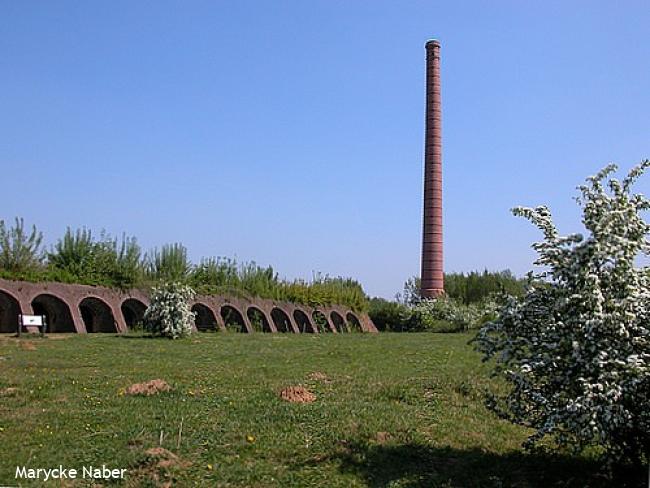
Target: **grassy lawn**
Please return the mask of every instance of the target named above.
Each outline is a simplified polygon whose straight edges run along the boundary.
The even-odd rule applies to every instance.
[[[519,447],[527,432],[498,419],[483,407],[482,391],[490,384],[486,367],[466,343],[471,337],[463,334],[269,335],[201,334],[179,341],[130,336],[96,335],[20,339],[0,337],[0,485],[16,485],[15,466],[78,468],[87,465],[128,468],[125,486],[161,486],[170,480],[174,486],[426,486],[480,487],[613,486],[598,474],[599,465],[589,459],[523,453]],[[128,385],[157,378],[166,380],[174,390],[149,397],[123,395]],[[303,385],[318,397],[314,403],[290,403],[280,398],[279,391],[291,385]],[[160,459],[147,451],[160,445],[177,457]],[[622,477],[614,485],[638,486]],[[89,481],[77,480],[64,486],[82,486]]]

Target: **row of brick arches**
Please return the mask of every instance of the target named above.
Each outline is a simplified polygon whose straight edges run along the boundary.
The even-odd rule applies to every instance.
[[[123,293],[98,287],[56,284],[47,286],[37,284],[0,280],[0,332],[8,333],[16,332],[18,314],[46,315],[48,324],[48,330],[55,333],[66,332],[111,333],[122,332],[141,324],[148,304],[148,296],[140,292]],[[195,325],[198,331],[226,330],[245,333],[258,332],[303,333],[340,333],[370,331],[375,328],[365,314],[361,314],[339,307],[313,309],[293,304],[263,300],[245,300],[211,296],[198,298],[192,306],[192,310],[195,314]]]
[[[47,316],[48,331],[57,333],[62,332],[76,332],[72,311],[67,303],[60,298],[50,294],[42,294],[35,297],[31,303],[31,309],[24,313]],[[117,324],[111,307],[101,299],[96,297],[86,297],[78,303],[78,310],[86,330],[90,333],[101,332],[118,332]],[[0,291],[0,332],[16,332],[18,314],[23,313],[17,300],[12,296],[4,291]],[[122,303],[120,308],[127,326],[131,327],[142,321],[146,305],[138,300],[128,299]]]
[[[254,306],[247,307],[246,316],[237,308],[231,305],[223,305],[218,313],[204,303],[195,303],[191,309],[196,315],[195,324],[198,330],[205,331],[223,329],[239,332],[268,332],[295,333],[362,332],[362,327],[359,319],[353,312],[348,312],[345,317],[337,311],[330,311],[328,320],[325,312],[317,310],[311,313],[311,318],[304,310],[296,309],[292,315],[278,307],[274,307],[269,314]]]

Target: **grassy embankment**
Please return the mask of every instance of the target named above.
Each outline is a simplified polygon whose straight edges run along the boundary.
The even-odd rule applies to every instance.
[[[407,334],[298,336],[206,334],[178,341],[130,336],[64,336],[18,340],[5,336],[0,338],[0,485],[18,485],[14,477],[16,466],[40,467],[98,465],[129,468],[125,486],[156,486],[170,480],[177,486],[452,486],[457,487],[512,486],[611,486],[609,482],[598,475],[598,464],[585,458],[522,453],[520,446],[527,431],[495,418],[483,405],[482,390],[495,382],[487,378],[487,368],[466,343],[471,336],[459,334]],[[174,391],[149,397],[125,396],[123,392],[128,385],[156,378],[165,379]],[[315,403],[287,403],[278,396],[283,387],[302,384],[317,396]],[[163,466],[144,453],[161,442],[163,447],[179,457]]]

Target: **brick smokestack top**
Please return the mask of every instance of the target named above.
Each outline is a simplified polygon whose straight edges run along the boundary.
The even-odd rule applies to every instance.
[[[431,40],[426,43],[426,110],[425,133],[424,211],[423,216],[423,239],[421,269],[421,296],[431,298],[444,294],[443,260],[442,195],[442,150],[441,109],[440,66],[440,43],[436,40]]]

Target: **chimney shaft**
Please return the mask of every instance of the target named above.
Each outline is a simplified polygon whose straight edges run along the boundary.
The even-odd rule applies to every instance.
[[[423,214],[423,239],[421,269],[421,297],[431,298],[444,294],[443,255],[442,210],[442,149],[440,67],[440,43],[436,40],[431,40],[426,43],[426,110],[425,133],[424,209]]]

